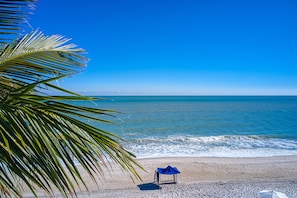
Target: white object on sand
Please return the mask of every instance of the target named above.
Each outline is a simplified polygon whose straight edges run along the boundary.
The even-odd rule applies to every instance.
[[[283,193],[271,190],[264,190],[259,192],[261,198],[289,198]]]

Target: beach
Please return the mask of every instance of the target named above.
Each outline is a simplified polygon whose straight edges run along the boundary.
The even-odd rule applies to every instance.
[[[136,181],[133,183],[129,175],[114,165],[112,170],[106,171],[104,179],[97,179],[97,186],[83,170],[82,175],[86,182],[89,189],[89,193],[84,189],[78,190],[78,197],[91,197],[89,198],[101,197],[175,197],[179,198],[184,197],[216,197],[220,198],[229,197],[239,197],[244,198],[259,197],[258,193],[262,190],[274,190],[285,193],[288,197],[293,198],[297,197],[297,156],[280,156],[276,157],[238,158],[202,157],[175,157],[153,158],[138,159],[138,162],[144,167],[146,171],[139,171],[143,181]],[[166,167],[169,165],[177,167],[181,173],[178,176],[178,180],[177,184],[170,183],[174,177],[161,175],[161,184],[154,183],[154,173],[157,167]],[[29,192],[25,192],[24,197],[32,197]],[[47,197],[40,192],[38,197]],[[57,191],[56,197],[61,197]]]

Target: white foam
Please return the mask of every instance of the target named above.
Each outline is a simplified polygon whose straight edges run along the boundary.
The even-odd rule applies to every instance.
[[[266,157],[270,156],[293,155],[297,155],[297,141],[289,140],[268,138],[257,136],[209,136],[205,137],[193,136],[170,136],[166,138],[153,137],[137,139],[124,145],[127,149],[135,154],[138,158],[153,157],[178,156],[193,156],[216,157]]]

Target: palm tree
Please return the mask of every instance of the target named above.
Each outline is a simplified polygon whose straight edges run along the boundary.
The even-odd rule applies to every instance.
[[[83,119],[93,120],[99,122],[110,122],[107,116],[114,116],[115,111],[72,105],[67,101],[88,100],[92,101],[97,98],[85,97],[64,89],[53,84],[57,80],[81,71],[88,61],[83,55],[84,51],[72,44],[68,44],[68,40],[58,35],[46,36],[37,30],[18,37],[18,32],[22,27],[24,21],[27,17],[28,10],[34,5],[35,0],[1,0],[0,5],[0,140],[0,197],[22,197],[21,183],[29,187],[36,197],[36,188],[40,188],[49,194],[53,194],[53,187],[57,188],[64,197],[76,196],[75,184],[87,187],[74,163],[74,157],[95,181],[95,175],[102,175],[102,167],[108,167],[111,163],[115,162],[124,170],[130,173],[131,178],[140,179],[135,167],[142,168],[135,160],[135,156],[124,148],[121,143],[122,139],[118,136],[85,123]],[[62,92],[64,96],[52,96],[47,94],[49,89]]]

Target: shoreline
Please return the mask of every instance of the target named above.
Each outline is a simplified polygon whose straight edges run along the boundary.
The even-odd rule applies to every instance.
[[[82,176],[88,185],[90,193],[87,193],[85,189],[78,190],[78,197],[171,197],[188,197],[197,193],[201,195],[199,197],[215,195],[217,193],[221,195],[216,197],[227,197],[228,194],[237,193],[237,189],[241,189],[241,193],[245,191],[249,192],[246,197],[255,197],[259,191],[267,189],[275,190],[284,192],[290,197],[297,197],[297,155],[290,156],[261,157],[245,158],[208,157],[177,157],[145,158],[136,160],[145,168],[146,172],[137,169],[143,181],[136,181],[133,183],[128,174],[124,172],[118,167],[114,166],[112,170],[105,172],[105,177],[102,181],[98,178],[98,185],[90,179],[86,173],[82,170]],[[158,185],[154,183],[154,173],[157,167],[167,167],[167,165],[175,166],[182,172],[178,176],[178,184],[164,184]],[[171,176],[162,176],[160,179],[166,181],[173,178]],[[142,190],[143,185],[150,188],[147,190]],[[158,186],[162,189],[150,189],[154,186]],[[24,197],[31,197],[29,193],[24,193]],[[231,192],[228,188],[235,190]],[[183,193],[189,193],[186,195]],[[244,197],[242,194],[240,197]]]

